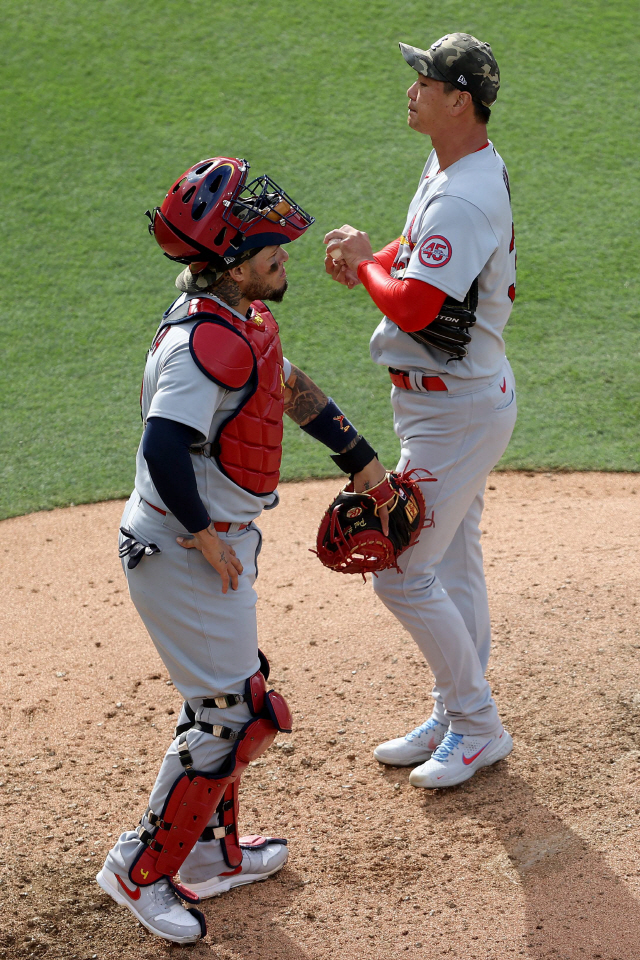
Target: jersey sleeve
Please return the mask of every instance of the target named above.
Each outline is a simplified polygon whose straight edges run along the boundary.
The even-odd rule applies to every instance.
[[[485,214],[473,204],[459,197],[441,196],[432,202],[423,213],[417,236],[413,235],[414,246],[404,277],[418,279],[437,287],[457,300],[463,300],[470,287],[498,246],[498,241]]]
[[[153,416],[147,422],[143,437],[143,454],[154,486],[165,506],[189,532],[196,533],[209,525],[210,519],[199,495],[189,447],[199,439],[197,430],[175,421]]]
[[[387,274],[390,274],[391,269],[398,253],[399,245],[400,247],[401,238],[399,237],[374,254],[374,260],[383,267]]]
[[[376,305],[385,316],[406,332],[421,330],[435,319],[441,309],[445,296],[444,292],[430,284],[414,278],[402,279],[391,278],[381,263],[370,261],[364,261],[359,264],[357,273],[359,278]]]
[[[213,416],[228,391],[211,380],[197,367],[189,351],[189,346],[187,342],[178,345],[166,355],[158,378],[157,387],[146,418],[160,417],[172,420],[186,425],[198,431],[205,440],[208,436]]]
[[[286,384],[291,374],[291,362],[287,358],[283,358],[283,377]]]

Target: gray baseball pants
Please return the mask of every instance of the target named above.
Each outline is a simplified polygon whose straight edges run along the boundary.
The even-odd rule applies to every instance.
[[[435,676],[433,717],[459,734],[490,735],[501,726],[486,674],[491,644],[491,625],[480,538],[480,524],[486,478],[508,446],[516,418],[515,382],[507,360],[498,379],[475,390],[472,381],[450,391],[425,393],[392,387],[395,432],[401,440],[401,455],[397,470],[427,468],[438,482],[421,484],[429,516],[433,511],[434,525],[424,530],[418,542],[399,558],[400,574],[390,569],[373,578],[374,591],[414,638]]]
[[[255,580],[257,576],[257,558],[261,544],[261,533],[254,523],[244,530],[218,534],[231,545],[245,568],[238,581],[238,590],[222,594],[220,577],[198,550],[182,548],[176,541],[176,536],[190,536],[172,515],[163,516],[151,507],[134,491],[124,510],[121,525],[145,543],[156,543],[161,552],[144,557],[134,569],[128,569],[126,556],[122,561],[131,597],[175,686],[196,715],[197,720],[239,729],[252,717],[245,703],[223,709],[202,707],[202,700],[224,694],[243,693],[245,680],[259,669],[257,636]],[[234,744],[230,742],[193,728],[186,737],[196,770],[211,773],[218,771]],[[219,840],[196,844],[180,871],[183,882],[200,882],[225,871]],[[175,739],[167,750],[149,799],[149,807],[158,815],[174,782],[183,772]],[[137,834],[131,830],[123,833],[108,854],[106,867],[125,876],[141,846]],[[178,724],[186,722],[187,715],[183,707]],[[217,826],[218,820],[215,813],[208,825]]]

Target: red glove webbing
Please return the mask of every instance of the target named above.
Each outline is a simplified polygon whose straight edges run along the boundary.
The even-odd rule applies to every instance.
[[[375,260],[361,262],[357,271],[358,277],[376,305],[384,314],[405,332],[413,332],[422,329],[433,321],[438,314],[446,296],[444,292],[428,283],[414,278],[404,279],[393,279],[388,275],[397,251],[399,240],[397,240],[375,255]],[[392,249],[394,252],[387,269]]]

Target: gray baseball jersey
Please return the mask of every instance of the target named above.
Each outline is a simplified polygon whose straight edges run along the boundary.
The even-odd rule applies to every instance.
[[[470,330],[472,338],[467,358],[447,363],[447,354],[418,343],[385,316],[371,338],[371,358],[379,364],[405,370],[419,370],[429,375],[442,374],[465,380],[496,377],[501,370],[505,352],[502,334],[510,314],[515,293],[516,256],[508,177],[505,164],[489,141],[486,147],[461,159],[441,172],[435,151],[431,152],[410,207],[391,275],[398,278],[415,278],[431,284],[457,300],[462,300],[474,281],[478,277],[478,302],[475,325]]]
[[[230,416],[252,388],[248,385],[240,391],[227,391],[209,379],[195,364],[189,350],[189,336],[197,318],[167,327],[167,333],[148,357],[145,368],[141,401],[143,422],[154,416],[173,420],[191,427],[198,431],[204,441],[210,442],[214,439],[222,422]],[[279,501],[277,492],[259,497],[241,488],[221,472],[214,459],[194,453],[192,459],[199,494],[212,520],[247,523],[259,516],[262,510],[275,507]],[[166,509],[154,486],[143,454],[141,441],[137,454],[135,488],[142,498],[162,509]],[[180,296],[171,309],[176,309],[190,298],[204,299],[202,293]],[[292,365],[285,358],[283,375],[286,382],[290,374]],[[218,302],[241,319],[246,319],[209,293],[208,298]]]

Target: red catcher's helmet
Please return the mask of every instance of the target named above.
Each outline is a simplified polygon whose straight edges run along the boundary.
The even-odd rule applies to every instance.
[[[188,169],[171,187],[161,207],[147,213],[151,221],[149,229],[168,258],[186,264],[206,261],[218,269],[225,270],[247,259],[255,248],[286,243],[297,239],[314,221],[268,175],[258,177],[245,186],[250,164],[244,159],[218,157],[202,161]]]

